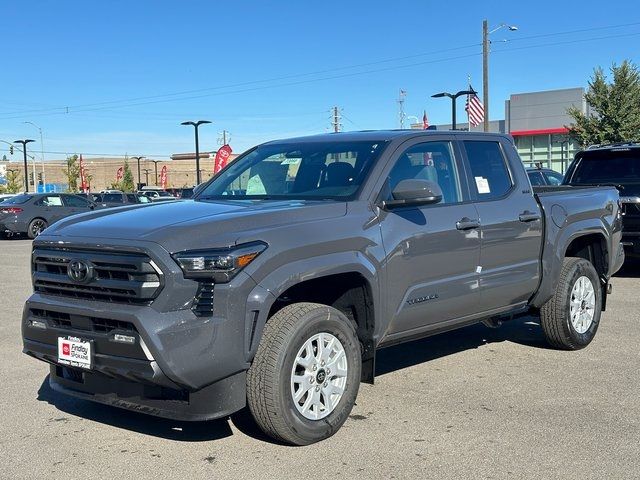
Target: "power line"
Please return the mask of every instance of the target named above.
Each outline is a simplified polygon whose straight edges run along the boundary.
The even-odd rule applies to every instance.
[[[246,86],[323,74],[343,70],[359,68],[391,62],[467,49],[473,47],[480,46],[479,42],[466,45],[398,57],[394,57],[363,63],[283,76],[219,86],[188,90],[149,96],[136,97],[125,99],[66,106],[54,107],[43,109],[20,110],[9,112],[0,112],[0,115],[8,115],[34,113],[65,114],[76,110],[83,111],[92,111],[86,107],[96,107],[110,105],[114,108],[120,108],[160,102],[130,103],[144,100],[163,99],[162,102],[184,100],[194,98],[202,98],[202,96],[192,97],[181,97],[182,95],[234,88]],[[640,25],[640,22],[629,23],[556,32],[513,38],[508,42],[514,42],[540,38],[596,31]],[[361,74],[374,73],[378,70],[363,72],[356,72],[355,75]],[[327,78],[309,79],[308,82],[321,81]],[[261,88],[274,88],[282,85],[264,86]],[[420,65],[421,63],[406,65],[408,66]],[[179,98],[166,98],[179,96]]]

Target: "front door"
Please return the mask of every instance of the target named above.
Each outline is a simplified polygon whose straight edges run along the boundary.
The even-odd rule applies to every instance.
[[[479,299],[477,269],[480,252],[480,243],[478,215],[474,205],[469,200],[469,190],[454,143],[447,140],[426,142],[413,139],[398,149],[388,173],[383,196],[387,196],[400,181],[406,179],[425,179],[437,182],[443,191],[443,200],[437,204],[381,210],[380,223],[385,251],[386,314],[391,321],[386,336],[399,337],[420,332],[474,313]]]

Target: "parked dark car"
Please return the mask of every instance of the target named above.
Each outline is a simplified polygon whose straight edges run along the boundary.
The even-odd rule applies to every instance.
[[[623,229],[622,242],[627,257],[636,261],[640,260],[640,143],[628,143],[624,144],[616,144],[593,147],[577,153],[574,160],[567,170],[564,183],[568,185],[605,185],[614,186],[619,190],[622,207]]]
[[[51,224],[61,219],[75,214],[87,212],[96,209],[96,204],[90,201],[85,197],[72,194],[31,194],[27,193],[16,196],[6,200],[0,204],[0,233],[10,234],[18,234],[25,233],[32,239],[36,237]]]
[[[134,193],[127,193],[121,192],[119,193],[105,193],[99,196],[99,197],[96,201],[100,207],[113,207],[140,204],[148,204],[152,202],[147,196]]]
[[[529,178],[530,182],[532,186],[558,185],[562,184],[564,176],[560,173],[548,168],[539,168],[534,167],[530,168],[527,168],[527,174]]]

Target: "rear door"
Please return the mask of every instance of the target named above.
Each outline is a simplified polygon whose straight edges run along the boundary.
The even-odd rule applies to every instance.
[[[445,196],[439,204],[382,210],[379,217],[385,252],[386,315],[391,319],[387,333],[391,338],[407,336],[475,313],[479,299],[476,269],[479,261],[480,249],[479,227],[477,211],[470,200],[468,186],[455,144],[450,137],[429,136],[434,141],[425,141],[424,137],[407,141],[396,151],[383,175],[384,185],[381,196],[388,199],[392,190],[401,180],[419,178],[438,182]]]
[[[49,225],[60,219],[65,217],[68,214],[67,209],[62,200],[61,196],[57,194],[44,195],[33,203],[37,207],[35,216],[44,218]]]
[[[542,225],[540,208],[533,196],[527,176],[515,149],[505,138],[489,140],[485,137],[468,135],[462,139],[461,144],[469,175],[469,183],[481,224],[481,248],[479,268],[480,276],[481,310],[487,311],[506,306],[513,306],[526,302],[535,291],[539,280],[539,264],[542,241]],[[510,163],[507,156],[511,157]]]

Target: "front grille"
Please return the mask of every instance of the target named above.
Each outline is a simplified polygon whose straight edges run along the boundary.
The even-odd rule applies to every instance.
[[[36,247],[32,254],[34,291],[46,294],[109,302],[147,305],[151,303],[158,295],[162,287],[162,276],[154,266],[151,259],[146,254],[123,252],[114,253],[84,249],[53,248]],[[88,281],[80,282],[72,280],[67,272],[69,263],[77,260],[91,267],[92,275]]]
[[[213,304],[214,296],[214,282],[200,282],[194,301],[192,305],[192,310],[197,317],[209,317],[213,315],[214,302]]]
[[[113,331],[125,331],[129,333],[138,333],[134,324],[125,321],[71,314],[42,309],[30,309],[30,318],[43,321],[51,327],[65,330],[84,331],[109,334]]]

